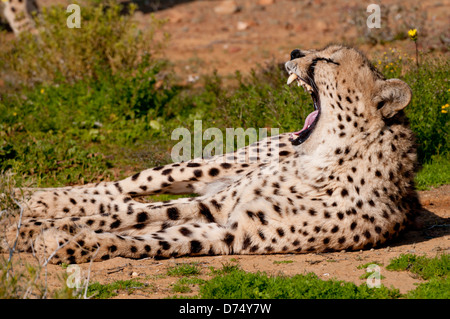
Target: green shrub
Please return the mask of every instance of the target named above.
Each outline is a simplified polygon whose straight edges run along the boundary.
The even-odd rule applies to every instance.
[[[217,276],[200,286],[200,297],[206,299],[368,299],[372,298],[385,299],[397,298],[401,295],[397,289],[389,289],[383,286],[379,288],[369,288],[363,283],[360,287],[348,282],[333,280],[322,280],[312,273],[305,275],[296,275],[292,277],[280,276],[269,276],[264,273],[248,273],[242,270],[238,270],[221,276]]]
[[[128,7],[128,14],[124,14],[124,8],[112,1],[107,4],[90,5],[86,1],[81,7],[81,28],[68,28],[66,19],[69,15],[63,6],[42,7],[42,12],[36,21],[39,32],[38,36],[28,33],[24,33],[15,41],[4,40],[0,45],[3,49],[0,53],[0,66],[9,81],[24,84],[74,82],[87,78],[100,79],[106,74],[115,73],[127,70],[134,70],[142,61],[143,56],[158,47],[153,40],[153,32],[162,22],[152,18],[149,29],[144,33],[139,31],[132,19],[132,14],[135,9],[134,5]]]

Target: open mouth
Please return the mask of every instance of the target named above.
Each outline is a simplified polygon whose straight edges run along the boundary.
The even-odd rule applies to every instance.
[[[302,86],[311,96],[313,101],[314,111],[309,114],[306,118],[303,128],[299,131],[291,133],[290,140],[293,145],[299,145],[305,141],[310,135],[314,129],[317,123],[320,116],[320,101],[317,87],[313,80],[311,76],[308,76],[309,80],[306,80],[298,76],[296,73],[290,72],[290,75],[287,81],[288,85],[295,81],[297,81],[298,86]]]

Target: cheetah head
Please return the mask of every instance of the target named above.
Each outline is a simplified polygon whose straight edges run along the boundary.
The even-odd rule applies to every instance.
[[[384,127],[386,122],[409,104],[412,94],[408,85],[399,79],[387,79],[375,68],[363,54],[355,49],[337,45],[331,45],[321,50],[295,50],[291,52],[291,60],[285,63],[285,67],[289,75],[287,83],[290,84],[295,81],[311,94],[315,110],[307,116],[303,129],[291,134],[291,141],[294,146],[301,145],[302,151],[311,151],[319,145],[341,145],[350,141],[356,142],[374,135]]]

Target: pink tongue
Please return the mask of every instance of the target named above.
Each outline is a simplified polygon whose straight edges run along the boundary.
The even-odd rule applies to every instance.
[[[317,110],[315,111],[314,111],[308,115],[305,121],[304,128],[303,126],[302,130],[292,133],[294,135],[298,135],[303,131],[309,127],[315,120],[318,114],[318,110]]]

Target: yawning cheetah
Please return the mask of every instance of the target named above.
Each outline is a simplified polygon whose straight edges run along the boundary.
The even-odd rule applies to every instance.
[[[54,252],[51,262],[80,263],[93,259],[99,261],[119,256],[133,258],[191,255],[298,253],[364,249],[381,244],[397,235],[413,218],[419,206],[413,183],[416,160],[416,151],[413,135],[402,112],[411,100],[411,91],[407,84],[397,79],[386,80],[359,50],[333,44],[321,50],[294,50],[285,66],[289,75],[288,84],[295,82],[302,86],[311,94],[314,110],[306,119],[303,129],[297,132],[267,138],[235,152],[207,159],[199,159],[152,168],[117,182],[103,182],[96,185],[45,190],[36,192],[28,203],[20,230],[18,249],[36,251],[39,256],[47,257]],[[138,195],[195,193],[200,196],[155,203],[145,203],[134,200]],[[247,154],[245,163],[236,160],[241,154]],[[9,231],[9,240],[15,236],[16,228]],[[268,162],[261,158],[275,159]]]

